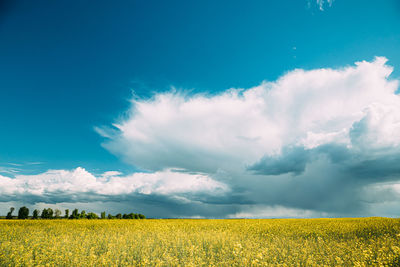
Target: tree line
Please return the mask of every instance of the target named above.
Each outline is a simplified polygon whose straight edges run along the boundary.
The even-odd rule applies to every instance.
[[[135,213],[123,214],[119,213],[115,215],[108,214],[106,217],[106,212],[101,212],[100,217],[95,213],[91,212],[87,213],[83,209],[80,213],[78,209],[74,209],[70,215],[69,208],[65,210],[64,216],[60,215],[63,213],[58,209],[54,210],[50,208],[44,208],[41,213],[38,209],[34,210],[31,217],[29,217],[29,210],[26,206],[19,208],[17,218],[20,219],[29,219],[27,218],[36,219],[59,219],[63,218],[68,219],[145,219],[146,217],[142,214]],[[11,207],[9,212],[7,214],[6,219],[14,219],[13,213],[15,209],[14,207]]]

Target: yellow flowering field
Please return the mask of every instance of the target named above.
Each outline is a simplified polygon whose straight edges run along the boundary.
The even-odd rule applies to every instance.
[[[369,266],[373,265],[384,266],[400,266],[400,220],[387,218],[348,218],[344,219],[259,219],[201,220],[195,219],[149,220],[0,220],[0,266],[139,266]]]

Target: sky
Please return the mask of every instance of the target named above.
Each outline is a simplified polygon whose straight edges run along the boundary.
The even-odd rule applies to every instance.
[[[5,214],[10,207],[82,209],[99,213],[104,210],[111,213],[138,212],[154,218],[234,218],[398,216],[400,212],[400,52],[400,3],[396,0],[377,1],[373,0],[189,1],[20,1],[2,0],[0,4],[0,214]]]

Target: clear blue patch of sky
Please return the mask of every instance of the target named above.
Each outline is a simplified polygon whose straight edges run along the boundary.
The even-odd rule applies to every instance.
[[[231,87],[247,88],[258,84],[264,80],[274,80],[281,75],[295,68],[341,67],[362,60],[372,60],[374,56],[387,56],[389,64],[395,67],[394,78],[400,77],[400,4],[398,0],[376,1],[354,0],[335,0],[332,6],[320,11],[313,0],[249,1],[18,1],[2,1],[0,5],[0,166],[10,163],[44,162],[35,166],[36,170],[83,167],[98,173],[108,170],[135,171],[134,167],[125,164],[101,147],[102,138],[92,129],[96,126],[108,125],[118,119],[128,108],[132,88],[137,96],[146,98],[157,92],[168,90],[172,85],[178,88],[192,89],[193,93],[206,91],[213,94]]]

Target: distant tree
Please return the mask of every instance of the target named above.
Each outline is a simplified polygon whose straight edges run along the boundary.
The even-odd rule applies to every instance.
[[[52,219],[53,217],[53,210],[50,208],[45,209],[47,208],[43,209],[41,216],[42,219]]]
[[[39,210],[35,209],[33,212],[32,219],[38,219],[39,215]]]
[[[110,214],[108,214],[107,218],[109,219],[113,219],[113,216]]]
[[[56,208],[54,214],[55,212],[55,218],[60,218],[61,216],[61,210],[57,209]]]
[[[134,219],[139,219],[139,214],[134,214]]]
[[[48,213],[48,219],[52,219],[53,217],[53,210],[50,208],[47,209]]]
[[[131,213],[127,215],[127,219],[134,219],[135,218],[135,214],[133,213]]]
[[[43,219],[47,219],[48,217],[48,212],[46,208],[44,208],[41,214],[41,218]]]
[[[12,219],[13,218],[12,214],[15,209],[14,207],[11,207],[9,212],[7,214],[6,219]]]
[[[73,219],[79,219],[80,216],[79,213],[78,209],[74,209],[72,212],[71,216],[68,218]]]
[[[120,213],[115,216],[117,219],[121,219],[122,217],[122,215]]]
[[[128,215],[127,214],[123,214],[122,217],[124,219],[128,219]]]
[[[65,212],[65,218],[69,218],[69,209],[66,209]]]
[[[81,214],[80,215],[81,220],[82,219],[86,218],[86,214],[85,210],[82,210]]]
[[[29,209],[26,207],[24,206],[20,208],[18,212],[18,219],[27,219],[29,215]]]
[[[98,219],[99,218],[97,214],[92,212],[89,212],[86,217],[88,219]]]
[[[104,211],[102,212],[101,213],[101,219],[105,219],[106,217],[106,212]]]
[[[141,219],[145,219],[146,218],[145,215],[141,214],[138,214],[140,220]]]

